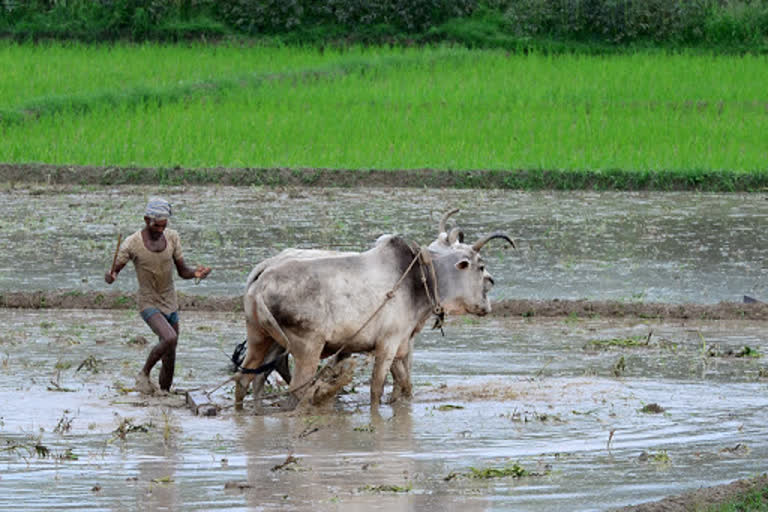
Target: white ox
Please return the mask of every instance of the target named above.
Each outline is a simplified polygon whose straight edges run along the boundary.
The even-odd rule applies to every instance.
[[[383,235],[370,250],[360,253],[289,249],[257,265],[249,276],[244,301],[247,331],[247,351],[242,368],[253,369],[282,352],[276,344],[295,357],[295,370],[290,389],[298,399],[312,378],[322,356],[338,353],[372,352],[374,356],[373,376],[371,380],[371,408],[377,407],[382,397],[386,375],[391,369],[395,383],[393,394],[409,396],[411,391],[410,374],[410,358],[413,338],[423,327],[430,316],[436,313],[486,315],[491,309],[488,293],[494,283],[479,252],[490,239],[501,238],[515,245],[508,236],[498,233],[486,236],[471,245],[463,244],[463,234],[455,227],[449,234],[445,228],[445,220],[458,209],[445,214],[440,221],[438,238],[427,248],[419,248],[398,236]],[[253,374],[241,373],[236,379],[235,404],[241,404]]]

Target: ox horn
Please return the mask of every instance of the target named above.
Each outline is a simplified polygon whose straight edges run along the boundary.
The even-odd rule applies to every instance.
[[[476,242],[472,245],[472,249],[478,253],[486,243],[491,240],[496,238],[500,238],[506,240],[511,244],[513,248],[517,249],[517,247],[513,240],[503,233],[499,232],[487,235]]]
[[[446,229],[445,224],[448,218],[452,215],[460,211],[459,210],[458,208],[447,212],[443,215],[439,223],[439,232],[438,234],[446,233]]]
[[[448,236],[448,245],[452,245],[458,240],[459,244],[464,242],[464,234],[462,230],[458,227],[454,227],[450,232]]]

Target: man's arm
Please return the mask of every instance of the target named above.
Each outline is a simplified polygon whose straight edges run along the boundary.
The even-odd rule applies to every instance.
[[[117,263],[111,270],[106,272],[104,278],[107,284],[112,284],[117,278],[117,276],[121,270],[125,267],[125,263]]]
[[[193,279],[191,278],[203,279],[207,277],[212,268],[199,265],[194,269],[193,269],[185,264],[183,257],[174,260],[178,274],[182,279]]]

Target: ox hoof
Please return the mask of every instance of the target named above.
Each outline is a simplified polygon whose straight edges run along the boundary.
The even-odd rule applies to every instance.
[[[243,402],[246,395],[248,391],[248,385],[243,385],[240,380],[235,380],[235,409],[241,410],[243,406]]]

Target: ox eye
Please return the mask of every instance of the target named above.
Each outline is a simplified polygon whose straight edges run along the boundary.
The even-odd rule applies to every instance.
[[[480,270],[478,271],[484,272],[486,267],[484,266],[486,265],[479,265],[478,269]]]

